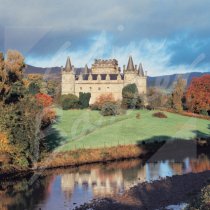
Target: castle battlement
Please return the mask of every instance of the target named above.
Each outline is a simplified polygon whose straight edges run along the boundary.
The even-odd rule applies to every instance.
[[[100,59],[96,59],[94,64],[92,64],[92,68],[89,69],[87,65],[82,69],[78,69],[74,68],[71,64],[70,58],[68,56],[65,68],[61,70],[62,77],[61,78],[62,95],[67,94],[74,94],[79,96],[79,92],[91,92],[91,99],[90,103],[94,103],[94,102],[99,95],[106,93],[112,93],[116,100],[121,100],[122,96],[122,90],[125,85],[135,83],[137,86],[140,94],[145,94],[147,85],[147,75],[145,75],[141,62],[137,70],[137,65],[134,66],[132,57],[129,57],[127,68],[124,65],[123,73],[118,65],[118,61],[115,59],[104,60]]]

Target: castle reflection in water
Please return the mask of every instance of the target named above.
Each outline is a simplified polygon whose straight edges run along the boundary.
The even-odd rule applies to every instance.
[[[81,171],[74,173],[70,173],[61,175],[61,186],[62,190],[67,197],[71,197],[75,189],[89,190],[93,193],[93,197],[97,197],[106,196],[118,193],[120,193],[134,185],[141,182],[156,180],[163,177],[175,175],[179,175],[191,172],[199,172],[204,171],[210,168],[210,163],[209,159],[205,158],[197,159],[193,160],[193,159],[186,158],[183,162],[179,163],[166,161],[162,161],[155,163],[146,163],[143,167],[139,161],[134,161],[133,164],[134,165],[125,163],[120,166],[114,165],[110,169],[105,169],[102,167],[93,167],[89,170]]]

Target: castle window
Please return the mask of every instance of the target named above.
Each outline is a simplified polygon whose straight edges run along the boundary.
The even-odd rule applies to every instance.
[[[82,87],[80,87],[80,90],[82,90]]]
[[[99,86],[98,88],[99,92],[101,89]]]
[[[106,88],[109,89],[109,87]]]
[[[92,87],[90,87],[90,92],[92,89]]]

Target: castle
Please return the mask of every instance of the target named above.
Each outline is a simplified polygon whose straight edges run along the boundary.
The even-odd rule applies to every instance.
[[[101,95],[101,94],[112,93],[116,101],[122,99],[122,91],[123,87],[129,84],[135,83],[136,84],[140,94],[146,94],[147,84],[147,75],[144,71],[141,62],[138,68],[136,64],[135,67],[132,58],[130,55],[127,67],[123,65],[123,73],[121,70],[116,59],[106,60],[96,59],[90,70],[86,64],[85,69],[75,69],[71,62],[69,56],[67,59],[65,68],[61,69],[61,95],[68,94],[74,94],[78,96],[80,92],[90,92],[91,94],[90,104],[94,103],[97,97]]]

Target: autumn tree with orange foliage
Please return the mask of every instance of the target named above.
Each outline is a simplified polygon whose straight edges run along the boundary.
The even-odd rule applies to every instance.
[[[116,102],[112,93],[107,93],[109,94],[101,94],[101,95],[97,97],[95,102],[92,106],[93,109],[96,109],[101,110],[103,105],[107,102],[111,102],[116,103]]]
[[[191,82],[191,83],[187,90],[186,94],[186,98],[187,108],[191,111],[195,113],[200,113],[203,111],[210,112],[210,74],[208,74],[198,78],[194,78]]]
[[[53,102],[53,101],[52,97],[46,94],[42,93],[39,93],[35,95],[38,105],[39,105],[45,108],[51,106]]]

